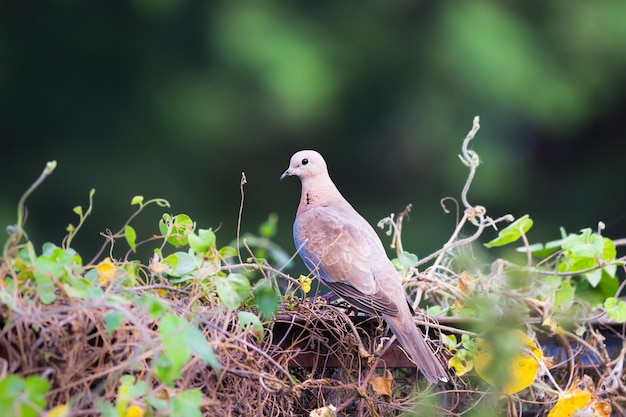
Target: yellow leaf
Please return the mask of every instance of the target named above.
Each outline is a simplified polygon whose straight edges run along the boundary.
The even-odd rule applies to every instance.
[[[541,351],[524,332],[515,329],[512,334],[505,332],[499,337],[512,337],[516,338],[519,346],[518,352],[506,358],[508,362],[504,368],[507,374],[502,387],[504,393],[509,394],[516,393],[526,388],[532,384],[539,368],[538,361],[527,351],[530,350],[538,360],[542,360],[543,356]],[[488,341],[479,338],[477,341],[477,351],[473,357],[474,366],[479,376],[485,381],[491,385],[495,385],[495,379],[491,369],[492,364],[494,357],[493,348]]]
[[[124,415],[124,417],[143,417],[145,413],[145,409],[141,407],[133,404],[128,407]]]
[[[66,404],[62,404],[64,405],[60,405],[53,408],[48,412],[47,417],[65,417],[68,415],[69,411],[69,406]]]
[[[111,259],[107,257],[107,258],[100,262],[96,267],[96,272],[97,270],[100,285],[106,285],[113,281],[116,273],[118,269],[117,266],[112,263]]]
[[[310,277],[304,275],[300,275],[298,279],[300,283],[305,294],[309,292],[311,290],[311,286],[312,280]]]
[[[370,384],[372,388],[377,394],[387,398],[391,398],[391,385],[393,380],[393,376],[389,370],[387,370],[385,376],[375,376],[370,379]]]
[[[462,359],[457,356],[453,356],[448,362],[448,367],[453,368],[457,376],[461,376],[465,374],[473,369],[473,362],[466,359]]]
[[[583,409],[590,402],[591,394],[588,390],[581,389],[576,387],[569,390],[560,396],[556,404],[549,412],[548,417],[571,417],[578,411]]]

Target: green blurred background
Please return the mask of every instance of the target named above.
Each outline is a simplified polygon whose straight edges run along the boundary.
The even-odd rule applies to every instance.
[[[61,0],[45,2],[9,1],[0,3],[0,223],[15,224],[17,200],[51,159],[59,161],[57,171],[29,198],[27,231],[38,246],[45,241],[60,243],[68,223],[77,223],[72,207],[87,206],[89,189],[96,188],[94,213],[72,245],[89,260],[101,245],[100,231],[117,230],[131,213],[131,196],[164,197],[172,203],[171,213],[187,213],[203,228],[219,228],[218,243],[226,244],[235,236],[242,170],[248,178],[242,230],[252,232],[273,212],[280,214],[277,241],[291,252],[291,226],[299,195],[298,180],[278,181],[294,151],[311,147],[326,156],[332,176],[343,193],[372,224],[413,202],[414,208],[404,233],[405,248],[422,256],[442,246],[454,228],[454,215],[443,214],[439,201],[446,196],[458,197],[468,172],[456,156],[474,115],[481,115],[482,128],[472,146],[483,159],[469,197],[471,203],[485,205],[491,216],[530,214],[536,221],[529,238],[534,242],[558,238],[560,225],[572,232],[605,221],[609,238],[626,237],[626,213],[623,164],[626,153],[623,126],[626,101],[626,3],[622,0],[590,2],[425,2],[421,1],[303,2],[201,2],[177,0],[137,0],[126,2],[81,2]],[[163,209],[152,207],[135,222],[140,240],[154,234]]]

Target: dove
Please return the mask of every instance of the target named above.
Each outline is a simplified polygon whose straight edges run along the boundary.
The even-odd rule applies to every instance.
[[[299,177],[302,188],[300,201],[293,227],[294,240],[297,251],[308,269],[338,295],[356,308],[382,318],[386,322],[404,350],[429,382],[434,383],[448,381],[447,372],[427,343],[424,336],[413,320],[413,311],[408,302],[399,274],[387,256],[383,244],[373,228],[352,206],[342,195],[330,178],[325,160],[317,151],[303,150],[293,154],[288,169],[281,175],[280,180],[290,176]]]

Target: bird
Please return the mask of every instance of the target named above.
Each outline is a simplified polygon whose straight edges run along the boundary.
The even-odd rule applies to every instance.
[[[430,383],[446,382],[448,378],[447,372],[426,341],[425,337],[413,321],[413,310],[409,303],[399,274],[387,256],[382,242],[373,228],[342,195],[330,177],[326,163],[322,155],[313,150],[300,150],[291,157],[288,169],[280,176],[281,181],[290,176],[300,177],[301,185],[301,196],[293,227],[294,242],[297,251],[307,268],[336,294],[358,309],[382,318],[386,322],[404,350]]]

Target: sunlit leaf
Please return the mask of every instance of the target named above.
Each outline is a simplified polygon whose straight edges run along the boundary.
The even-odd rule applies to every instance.
[[[573,417],[578,412],[587,406],[591,399],[591,393],[587,390],[578,388],[574,383],[574,388],[570,389],[562,395],[561,394],[555,405],[548,414],[548,417]]]
[[[215,246],[216,238],[215,233],[210,229],[199,229],[198,234],[192,233],[194,232],[188,234],[188,241],[189,245],[196,253],[203,254],[207,252],[210,248]]]
[[[453,356],[448,362],[448,367],[454,369],[456,376],[462,376],[464,375],[473,369],[473,362],[465,358],[460,358],[457,356]]]
[[[70,409],[68,404],[63,404],[54,407],[48,412],[47,417],[67,417]]]
[[[561,246],[565,250],[572,256],[590,258],[596,258],[601,254],[604,246],[604,242],[603,237],[593,232],[590,228],[582,229],[580,234],[571,234],[564,239],[563,240]]]
[[[221,248],[220,247],[219,254],[222,258],[227,259],[233,257],[237,257],[238,253],[236,249],[230,246],[225,246]]]
[[[447,335],[441,334],[441,340],[443,343],[446,349],[452,351],[456,349],[458,343],[455,335],[451,334]]]
[[[311,289],[311,284],[313,280],[310,276],[300,275],[298,279],[300,283],[305,294],[307,294]]]
[[[131,404],[126,410],[125,414],[124,412],[124,417],[143,417],[145,414],[145,410],[143,407],[133,404]]]
[[[614,297],[608,297],[603,304],[608,316],[612,319],[620,323],[626,322],[626,302],[622,300],[619,300]]]
[[[524,216],[518,219],[508,226],[499,232],[498,237],[487,243],[484,245],[488,248],[502,246],[513,242],[519,239],[522,235],[527,233],[533,225],[533,221],[529,217],[528,215],[524,215]]]
[[[539,368],[538,360],[542,360],[543,356],[541,351],[525,333],[516,329],[512,333],[504,331],[494,336],[498,338],[499,351],[504,351],[501,358],[497,353],[493,344],[484,339],[478,339],[478,348],[473,357],[474,367],[481,378],[491,385],[502,385],[503,393],[510,394],[519,392],[532,384]],[[537,360],[525,350],[530,350],[535,356]],[[501,368],[493,365],[503,365]]]
[[[167,242],[174,246],[184,246],[188,244],[188,235],[193,232],[195,228],[195,224],[189,216],[185,214],[181,214],[174,216],[167,214],[163,214],[162,218],[159,223],[159,228],[163,236],[168,235]]]
[[[124,235],[126,240],[129,245],[129,246],[133,252],[136,252],[136,233],[135,229],[131,226],[130,225],[126,225],[125,227],[125,231]]]

